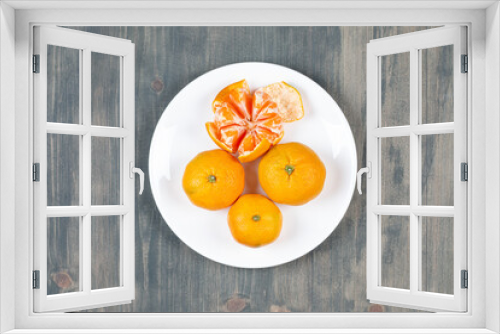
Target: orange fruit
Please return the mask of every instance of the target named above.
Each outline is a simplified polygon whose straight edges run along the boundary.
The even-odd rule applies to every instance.
[[[275,146],[261,159],[258,169],[258,177],[261,186],[270,199],[278,203],[293,205],[303,205],[318,196],[321,192],[323,188],[326,176],[326,170],[324,164],[312,149],[300,143],[288,143]]]
[[[192,203],[197,206],[210,210],[218,210],[229,206],[234,203],[243,191],[245,176],[243,167],[239,161],[230,154],[221,150],[212,150],[200,153],[187,164],[183,177],[182,184],[185,192]]]
[[[252,96],[246,79],[232,84],[220,91],[212,103],[212,109],[214,113],[214,122],[206,122],[206,129],[213,141],[221,148],[232,153],[238,153],[240,162],[246,162],[254,160],[266,152],[272,145],[276,145],[283,138],[284,132],[281,118],[278,113],[278,106],[265,91],[257,90]]]
[[[233,236],[236,241],[247,246],[254,247],[262,246],[270,243],[277,239],[281,231],[282,225],[282,215],[278,207],[271,201],[263,195],[255,194],[247,194],[240,197],[230,209],[228,215],[228,225]]]
[[[304,110],[301,96],[297,89],[287,83],[283,81],[271,84],[265,87],[261,88],[261,90],[269,95],[273,101],[277,103],[278,107],[278,112],[284,122],[292,122],[301,119],[304,115]]]

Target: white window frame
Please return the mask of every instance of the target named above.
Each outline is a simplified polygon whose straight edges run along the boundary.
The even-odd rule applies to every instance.
[[[127,328],[127,333],[144,333],[148,329],[168,333],[178,332],[183,327],[185,332],[246,332],[277,333],[298,328],[295,332],[325,333],[329,332],[370,333],[416,333],[415,328],[422,333],[492,333],[500,331],[500,263],[499,258],[500,231],[498,222],[500,218],[500,176],[498,170],[500,159],[499,111],[500,105],[500,13],[497,1],[479,1],[388,2],[382,1],[358,2],[312,2],[300,1],[289,3],[280,1],[224,3],[224,10],[216,1],[198,2],[136,2],[80,1],[76,2],[30,1],[10,1],[0,3],[1,83],[0,179],[3,183],[0,195],[1,214],[0,285],[1,300],[0,307],[1,331],[16,330],[11,333],[36,333],[48,328],[52,332],[76,333],[78,329],[86,328],[88,333],[101,333],[114,329],[118,332]],[[88,25],[295,25],[370,26],[463,24],[468,26],[470,46],[469,107],[468,132],[472,134],[468,143],[470,155],[469,216],[470,221],[468,246],[470,279],[468,293],[469,307],[467,313],[405,314],[330,314],[316,313],[294,314],[33,314],[33,294],[31,289],[32,249],[32,184],[30,180],[32,148],[32,101],[26,97],[32,94],[31,58],[32,28],[35,24]],[[15,212],[9,211],[8,196],[15,192]],[[15,80],[15,98],[8,95],[14,90],[10,85]],[[4,131],[7,126],[15,127],[15,133]],[[15,168],[15,183],[8,180]],[[128,5],[135,9],[122,9]],[[9,219],[15,216],[15,224]],[[11,146],[15,138],[15,149]],[[12,37],[15,30],[15,44]]]
[[[374,303],[416,308],[426,310],[464,312],[467,308],[467,290],[461,287],[461,270],[467,270],[466,234],[467,212],[467,182],[461,182],[461,163],[467,163],[467,132],[466,125],[467,103],[467,73],[461,73],[461,55],[467,55],[466,27],[457,25],[430,29],[413,33],[372,40],[367,47],[367,163],[371,168],[371,177],[367,179],[367,298]],[[453,46],[454,121],[445,123],[422,124],[421,107],[421,50],[449,45]],[[434,217],[453,217],[453,294],[441,294],[421,291],[422,268],[420,219],[425,216]],[[453,174],[454,206],[430,206],[420,204],[421,164],[421,135],[446,134],[453,135]],[[409,125],[382,127],[380,83],[381,79],[380,60],[382,56],[409,53]],[[381,251],[382,247],[380,235],[381,227],[381,216],[408,216],[409,226],[409,289],[400,289],[381,286],[382,262]],[[388,205],[381,202],[381,138],[395,138],[404,137],[409,139],[409,205]]]
[[[130,177],[135,158],[135,45],[128,40],[93,34],[57,27],[43,25],[34,27],[34,54],[39,54],[39,73],[33,76],[34,84],[34,162],[39,163],[40,180],[33,184],[34,206],[34,270],[39,270],[39,288],[34,290],[34,312],[69,311],[129,303],[135,298],[135,268],[134,264],[135,244],[135,179]],[[76,124],[55,123],[47,122],[47,45],[70,48],[79,52],[79,72],[80,122]],[[79,217],[79,291],[51,295],[47,295],[47,218],[54,217]],[[80,139],[79,175],[80,191],[80,206],[47,206],[47,134],[77,135]],[[93,52],[119,57],[120,84],[120,124],[115,127],[91,125],[92,112],[91,104],[91,58]],[[120,241],[119,286],[93,290],[91,284],[91,235],[92,219],[96,216],[119,216]],[[92,137],[107,138],[116,138],[120,140],[120,170],[116,171],[120,181],[120,203],[116,205],[91,205]]]

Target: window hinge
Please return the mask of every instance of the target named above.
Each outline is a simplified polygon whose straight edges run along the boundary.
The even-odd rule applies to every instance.
[[[461,163],[461,181],[468,181],[468,164],[466,163]]]
[[[461,54],[461,73],[468,73],[468,55],[463,54],[462,56]]]
[[[39,182],[40,180],[40,165],[39,163],[35,163],[33,164],[32,175],[32,180],[36,182]]]
[[[468,271],[466,270],[461,270],[461,288],[463,289],[467,289],[468,287]]]
[[[32,67],[33,73],[40,73],[40,55],[36,54],[34,55],[33,56],[33,62]]]
[[[40,287],[40,271],[38,270],[34,270],[32,274],[32,288],[35,289],[39,289]]]

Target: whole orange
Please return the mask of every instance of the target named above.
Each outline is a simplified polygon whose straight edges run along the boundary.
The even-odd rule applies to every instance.
[[[258,169],[258,175],[260,184],[270,199],[278,203],[293,205],[302,205],[312,200],[320,194],[324,185],[326,174],[326,170],[324,164],[312,149],[305,145],[300,143],[288,143],[275,146],[261,159]]]
[[[184,191],[194,205],[211,210],[218,210],[229,206],[234,203],[243,191],[244,187],[245,176],[243,167],[238,160],[228,153],[222,150],[213,150],[200,153],[186,165],[182,182]]]
[[[270,243],[277,239],[281,231],[282,225],[282,215],[278,207],[271,201],[263,195],[255,194],[247,194],[240,197],[230,209],[228,215],[228,225],[233,236],[236,241],[247,246],[254,247],[262,246]]]

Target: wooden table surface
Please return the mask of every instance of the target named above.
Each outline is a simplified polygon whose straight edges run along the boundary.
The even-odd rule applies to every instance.
[[[412,310],[370,304],[366,297],[366,196],[355,193],[347,213],[335,231],[315,250],[293,262],[270,269],[237,269],[213,262],[194,252],[175,236],[159,213],[146,178],[144,194],[136,197],[136,298],[131,304],[91,310],[101,312],[399,312]],[[129,39],[136,45],[136,164],[147,174],[150,143],[157,122],[170,101],[185,85],[206,72],[227,64],[250,61],[275,63],[292,68],[310,77],[328,92],[341,107],[355,136],[359,169],[366,164],[366,44],[373,39],[421,30],[427,27],[78,27],[83,31]],[[78,258],[73,255],[78,237],[60,221],[48,229],[54,245],[49,250],[49,293],[70,291],[78,286]],[[438,257],[450,259],[450,224],[427,224],[429,229],[424,235],[424,257],[427,269],[423,284],[430,291],[450,292],[449,278],[453,270],[448,261],[438,261]],[[383,282],[391,286],[404,285],[408,278],[406,256],[408,249],[408,231],[400,219],[388,219],[383,228],[384,246],[382,252],[384,269]],[[93,228],[93,250],[101,252],[93,260],[93,287],[111,286],[116,282],[117,230],[114,221],[105,219]],[[390,143],[384,157],[387,172],[382,176],[386,191],[384,200],[391,201],[403,200],[408,187],[408,150],[404,141]],[[112,122],[117,91],[112,87],[117,78],[103,75],[113,63],[97,59],[92,69],[98,69],[102,83],[99,91],[92,91],[96,109],[103,108],[102,122]],[[398,83],[404,75],[404,59],[386,64],[387,77],[386,100],[393,122],[405,117],[398,94],[406,94]],[[117,145],[111,142],[95,142],[99,153],[95,160],[96,168],[107,173],[108,177],[96,186],[96,196],[104,192],[101,201],[112,200],[114,159]],[[449,146],[451,141],[428,140],[426,145],[427,183],[442,187],[444,165],[433,163]],[[56,117],[66,117],[70,101],[58,101],[57,96],[48,105]],[[56,174],[49,181],[49,196],[76,196],[78,190],[65,190],[56,186]],[[58,161],[61,174],[58,179],[71,182],[76,176],[63,171],[76,167],[71,158]],[[433,98],[444,104],[437,95],[450,93],[438,78],[437,87],[428,85],[429,100]],[[49,145],[49,153],[55,155],[74,144],[54,139]],[[53,82],[53,88],[70,89],[75,83],[60,79]],[[69,275],[70,281],[63,284],[55,279],[58,273]],[[450,199],[449,191],[438,195],[444,202]],[[53,55],[55,64],[66,56],[60,53]],[[453,109],[442,107],[440,116]],[[442,55],[436,55],[430,62],[439,60]],[[428,68],[429,73],[435,70],[438,65]],[[448,229],[430,226],[443,225]]]

